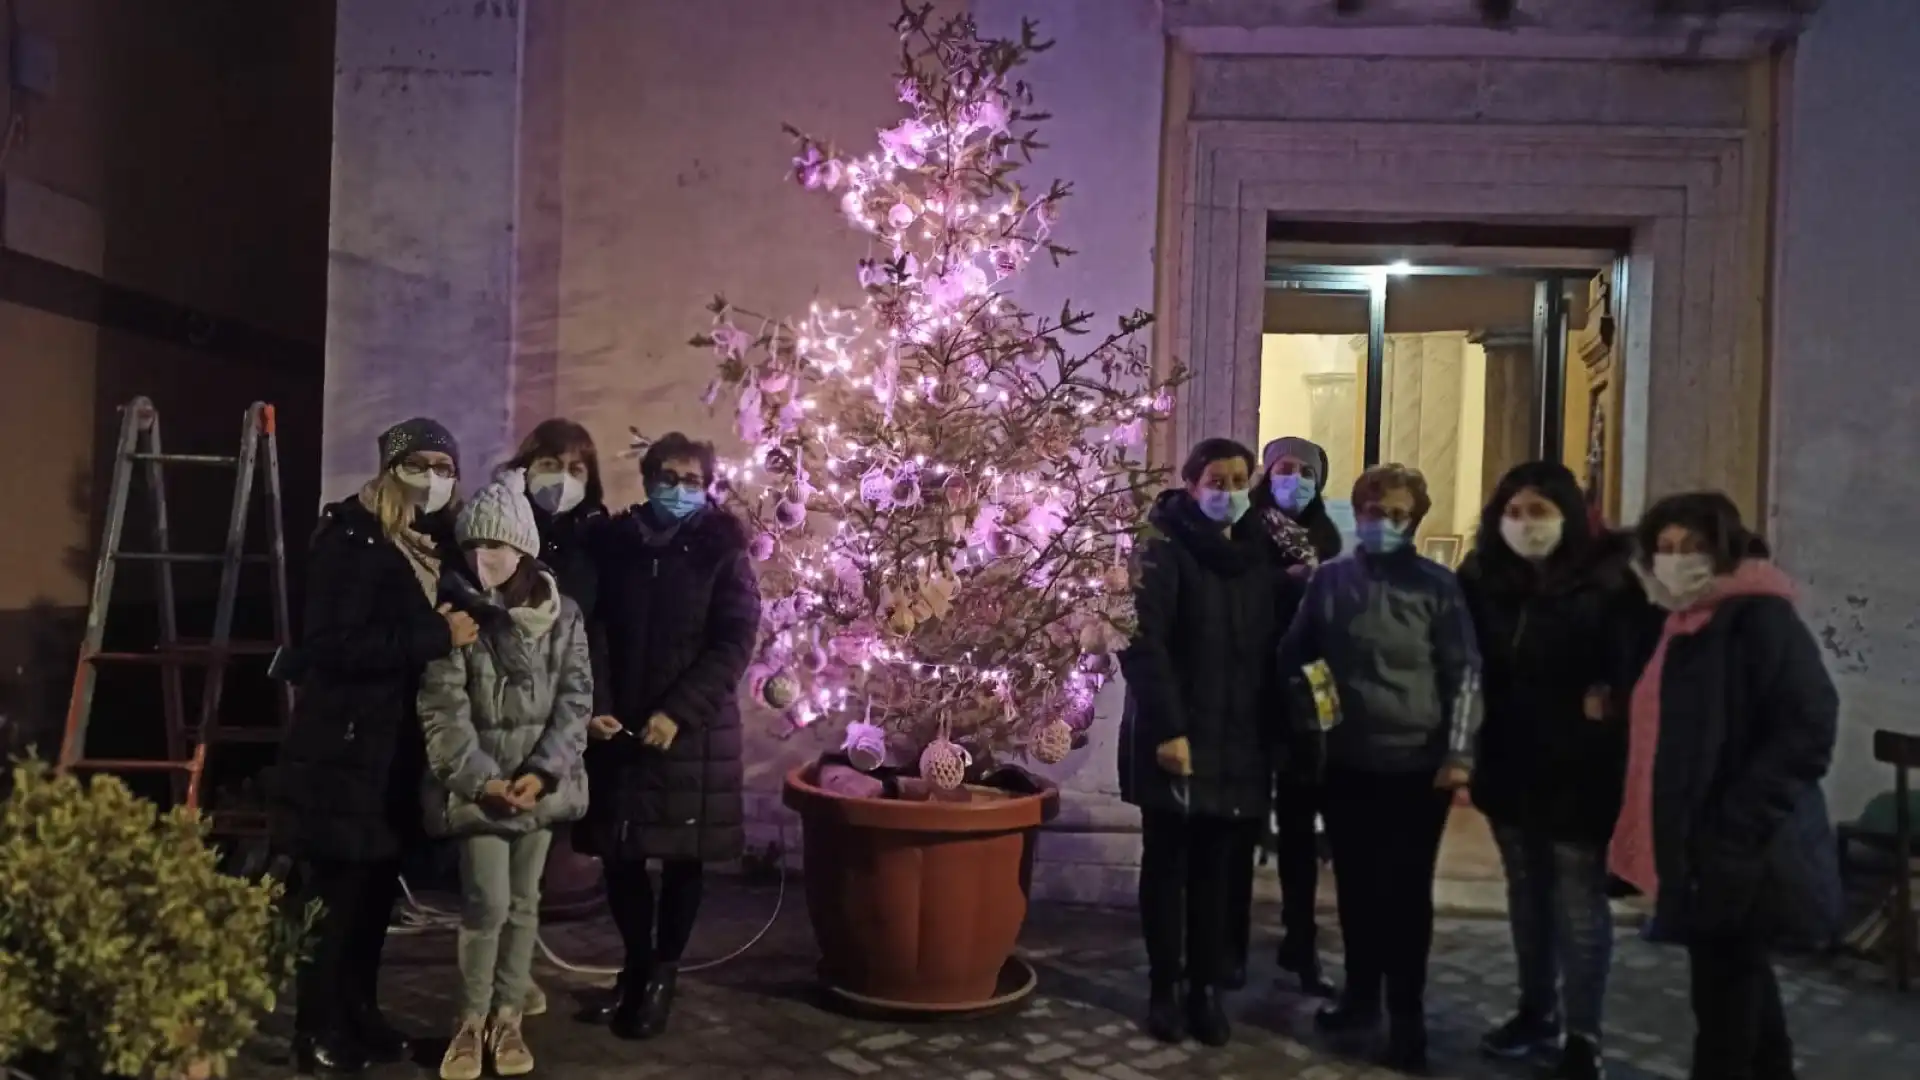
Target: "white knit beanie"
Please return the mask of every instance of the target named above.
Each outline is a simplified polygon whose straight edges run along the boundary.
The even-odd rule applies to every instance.
[[[540,539],[532,508],[525,495],[525,469],[512,469],[497,474],[493,481],[472,495],[459,513],[455,528],[456,539],[463,545],[479,541],[490,541],[504,544],[529,557],[539,557]]]

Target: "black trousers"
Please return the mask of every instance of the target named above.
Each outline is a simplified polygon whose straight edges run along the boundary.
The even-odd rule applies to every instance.
[[[1282,778],[1275,797],[1276,861],[1282,896],[1282,926],[1288,943],[1303,950],[1314,950],[1317,937],[1316,903],[1319,874],[1318,818],[1321,811],[1322,789],[1318,784]],[[1234,862],[1241,879],[1235,883],[1235,909],[1229,924],[1235,935],[1233,961],[1244,968],[1250,950],[1252,905],[1255,877],[1255,857],[1259,838],[1256,830],[1245,857]]]
[[[1260,830],[1258,821],[1192,816],[1177,812],[1143,811],[1139,905],[1152,982],[1166,985],[1184,979],[1196,984],[1218,985],[1224,981],[1239,934],[1230,925],[1239,905],[1237,890],[1250,871],[1252,851]]]
[[[296,1029],[303,1034],[322,1036],[348,1031],[360,1011],[375,1007],[381,958],[394,905],[400,894],[400,865],[399,861],[361,862],[315,861],[306,864],[304,898],[321,902],[322,910],[306,959],[296,975]]]
[[[1345,999],[1361,1007],[1377,1007],[1384,987],[1389,1013],[1410,1016],[1422,1013],[1434,917],[1433,888],[1437,858],[1451,804],[1451,793],[1434,788],[1434,773],[1386,774],[1333,770],[1326,780],[1325,811],[1333,860],[1346,964]]]
[[[1778,983],[1765,948],[1757,942],[1739,939],[1708,939],[1689,942],[1691,1001],[1697,1024],[1691,1080],[1791,1080],[1793,1073],[1793,1047],[1788,1033]]]
[[[626,951],[625,970],[630,977],[649,978],[659,964],[679,964],[693,931],[703,896],[703,864],[693,860],[664,860],[657,894],[645,860],[616,860],[604,864],[608,905]]]

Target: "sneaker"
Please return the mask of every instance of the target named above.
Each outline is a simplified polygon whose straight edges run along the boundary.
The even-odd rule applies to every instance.
[[[518,1077],[527,1075],[534,1070],[534,1058],[524,1038],[522,1030],[522,1014],[519,1010],[499,1009],[488,1030],[488,1047],[492,1059],[494,1072],[500,1077]]]
[[[536,1017],[546,1014],[549,1008],[548,997],[542,988],[536,983],[530,983],[522,1012],[524,1017]]]
[[[1569,1036],[1566,1040],[1556,1067],[1550,1075],[1553,1080],[1604,1080],[1605,1074],[1604,1062],[1599,1047],[1594,1041],[1582,1036]]]
[[[444,1055],[439,1070],[440,1080],[479,1080],[483,1072],[486,1026],[484,1018],[475,1016],[463,1018]]]
[[[1521,1013],[1482,1037],[1480,1047],[1484,1055],[1505,1060],[1522,1060],[1557,1048],[1560,1038],[1560,1026],[1556,1018],[1540,1018]]]

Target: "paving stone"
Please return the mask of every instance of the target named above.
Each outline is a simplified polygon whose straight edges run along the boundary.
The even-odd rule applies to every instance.
[[[792,889],[767,937],[732,962],[703,970],[689,963],[673,1030],[654,1042],[634,1046],[570,1021],[578,996],[592,996],[609,982],[603,973],[566,971],[543,963],[538,976],[553,1001],[552,1014],[528,1021],[527,1032],[548,1080],[842,1080],[885,1073],[890,1080],[1161,1080],[1202,1076],[1228,1080],[1390,1080],[1394,1076],[1351,1056],[1356,1047],[1330,1046],[1312,1034],[1313,1000],[1295,994],[1270,966],[1278,912],[1261,909],[1250,988],[1231,1000],[1236,1040],[1223,1050],[1163,1046],[1139,1032],[1147,985],[1135,916],[1036,904],[1023,943],[1041,978],[1040,991],[1017,1011],[968,1021],[907,1024],[844,1018],[814,988],[815,953],[798,889]],[[1794,959],[1783,963],[1781,977],[1804,1076],[1812,1080],[1911,1080],[1920,1075],[1920,1031],[1914,999],[1898,999],[1871,968]],[[1474,1050],[1478,1035],[1513,1009],[1511,941],[1501,922],[1443,919],[1437,926],[1430,1005],[1437,1075],[1458,1080],[1523,1078],[1527,1073],[1483,1061]],[[1608,1003],[1610,1076],[1617,1080],[1685,1079],[1692,1035],[1683,951],[1653,946],[1623,929]],[[389,943],[382,998],[391,1017],[422,1033],[449,1033],[456,981],[451,934],[398,935]],[[775,893],[715,882],[692,951],[695,959],[730,954],[757,933],[774,907]],[[543,936],[556,955],[576,966],[605,968],[618,962],[617,936],[602,922],[549,926]],[[287,1018],[280,1016],[235,1067],[235,1080],[276,1080],[287,1075]],[[375,1074],[373,1080],[420,1080],[420,1067],[398,1066]],[[1325,916],[1329,970],[1338,973],[1338,942],[1331,916]],[[440,1046],[423,1049],[430,1069]]]

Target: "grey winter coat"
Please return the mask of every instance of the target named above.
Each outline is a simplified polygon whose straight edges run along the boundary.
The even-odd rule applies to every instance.
[[[1362,772],[1397,773],[1437,770],[1449,762],[1470,768],[1482,714],[1479,655],[1474,627],[1454,573],[1407,548],[1384,556],[1360,551],[1325,564],[1317,571],[1280,647],[1280,671],[1289,675],[1315,660],[1325,660],[1336,684],[1342,721],[1326,737],[1329,764]]]
[[[584,758],[594,695],[586,632],[578,606],[559,592],[550,576],[545,579],[545,597],[534,605],[506,611],[496,608],[483,620],[479,640],[427,665],[418,699],[429,767],[422,791],[427,829],[430,835],[517,834],[581,819],[587,810],[588,794]],[[496,815],[480,806],[481,789],[492,779],[511,781],[526,773],[540,777],[544,792],[531,813]]]

